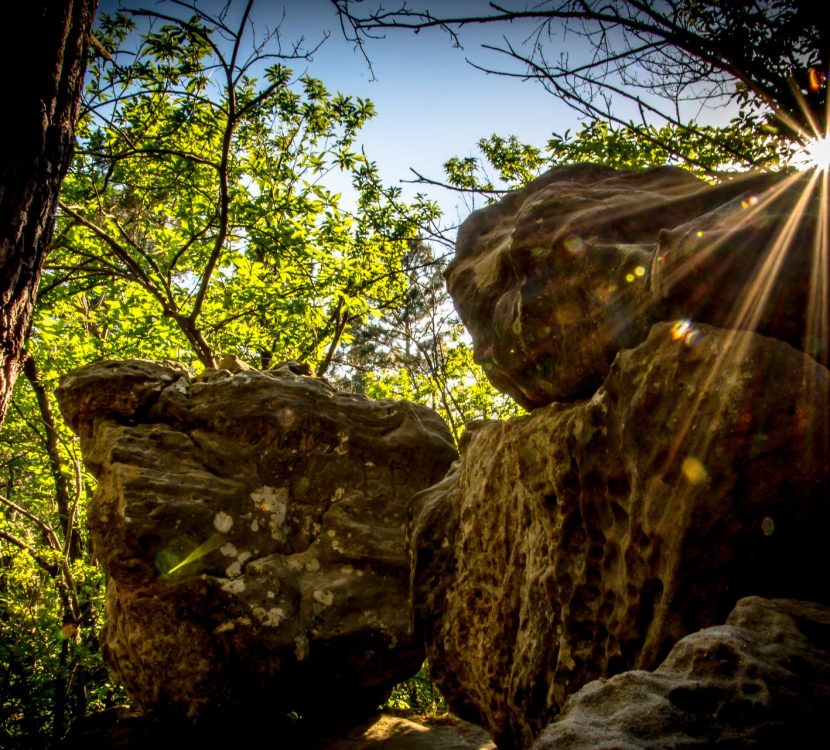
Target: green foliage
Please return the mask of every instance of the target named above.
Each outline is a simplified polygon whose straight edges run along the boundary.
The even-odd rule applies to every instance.
[[[516,403],[493,388],[473,359],[472,350],[464,330],[457,318],[443,280],[446,258],[434,256],[432,248],[420,241],[413,241],[403,259],[407,282],[403,294],[386,306],[381,316],[369,320],[354,328],[351,344],[341,360],[352,371],[346,385],[375,399],[403,399],[425,404],[436,410],[448,424],[457,443],[466,423],[481,419],[503,419],[523,411]]]
[[[165,23],[146,34],[133,61],[114,67],[100,60],[92,65],[86,113],[75,163],[65,183],[50,276],[44,284],[78,304],[78,295],[92,290],[107,299],[103,306],[89,305],[90,321],[104,331],[130,311],[149,348],[192,354],[203,366],[212,366],[218,353],[233,353],[257,365],[268,366],[274,360],[295,358],[310,362],[321,375],[352,324],[370,313],[400,287],[396,274],[408,239],[438,214],[435,205],[419,198],[411,207],[400,201],[400,190],[382,186],[375,166],[354,146],[357,133],[375,111],[369,101],[329,92],[319,80],[304,75],[295,80],[289,68],[273,63],[256,76],[267,57],[256,53],[240,64],[234,51],[243,43],[244,25],[231,35],[201,18]],[[336,173],[355,190],[356,211],[344,209],[342,197],[328,186]],[[124,38],[128,24],[106,19],[107,32],[115,39]]]
[[[784,144],[770,135],[747,129],[737,122],[722,127],[704,126],[693,123],[684,128],[666,124],[662,127],[629,125],[615,128],[605,121],[595,120],[584,124],[576,134],[553,135],[546,146],[549,164],[599,163],[618,169],[644,169],[668,165],[678,166],[706,177],[743,168],[743,164],[751,163],[761,168],[774,168],[782,166],[786,153]]]
[[[85,529],[88,478],[81,472],[81,462],[66,428],[44,411],[31,380],[20,377],[11,407],[0,436],[0,640],[0,746],[7,748],[49,747],[63,734],[71,718],[121,702],[123,695],[109,680],[100,655],[98,633],[103,605],[103,575],[88,553],[89,543]],[[47,384],[39,383],[51,409],[55,406],[46,392]],[[57,440],[51,444],[48,430],[55,428]]]
[[[399,711],[411,712],[434,715],[448,713],[449,709],[445,699],[431,679],[428,664],[425,662],[421,669],[415,676],[397,685],[383,708]]]
[[[521,143],[515,136],[503,137],[494,134],[477,142],[482,157],[451,158],[444,165],[448,185],[456,190],[482,195],[492,202],[502,193],[523,186],[551,167],[587,163],[600,164],[622,170],[639,170],[670,165],[689,170],[705,179],[714,180],[740,169],[747,162],[765,170],[785,167],[794,144],[759,120],[750,125],[744,120],[736,120],[724,127],[703,126],[692,123],[687,127],[665,125],[661,127],[631,124],[616,127],[604,120],[589,120],[575,133],[553,134],[543,149]]]

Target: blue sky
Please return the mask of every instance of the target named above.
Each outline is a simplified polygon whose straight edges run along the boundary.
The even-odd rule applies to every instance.
[[[365,46],[377,80],[372,80],[364,58],[343,38],[336,13],[328,0],[281,1],[261,0],[260,13],[267,7],[275,11],[285,5],[284,35],[287,41],[301,31],[311,41],[325,29],[332,34],[308,66],[309,72],[323,80],[329,88],[372,99],[378,114],[363,130],[367,155],[377,162],[386,180],[392,183],[411,178],[410,167],[431,178],[442,178],[442,164],[451,157],[473,154],[477,140],[493,133],[514,134],[524,141],[541,146],[553,131],[562,132],[579,124],[573,111],[534,83],[486,74],[470,66],[464,58],[470,56],[481,62],[488,56],[479,46],[485,41],[497,41],[507,30],[515,40],[517,29],[476,28],[464,32],[465,49],[455,49],[446,34],[434,29],[416,34],[404,31],[389,31],[385,39],[373,40]],[[485,2],[444,2],[432,4],[444,13],[481,9]],[[449,213],[454,213],[455,196],[439,190],[431,193]],[[424,190],[423,185],[407,190]]]

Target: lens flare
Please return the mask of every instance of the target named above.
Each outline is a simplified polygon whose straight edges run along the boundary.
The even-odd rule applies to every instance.
[[[700,460],[692,456],[687,456],[682,463],[682,471],[686,479],[690,484],[697,485],[702,484],[708,477],[708,472]]]
[[[161,573],[166,576],[170,576],[188,565],[205,556],[214,550],[219,548],[223,543],[223,537],[214,534],[203,543],[199,545],[181,560],[177,562],[177,555],[170,550],[164,549],[159,552],[156,557],[156,564]]]
[[[830,137],[824,135],[824,137],[812,140],[806,144],[800,149],[793,162],[800,170],[814,169],[825,171],[830,169]]]

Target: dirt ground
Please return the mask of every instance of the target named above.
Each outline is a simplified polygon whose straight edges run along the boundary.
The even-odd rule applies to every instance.
[[[440,722],[430,719],[429,724],[419,723],[422,719],[418,717],[408,718],[386,715],[381,715],[372,722],[350,730],[338,739],[322,745],[321,750],[498,750],[485,730],[457,719],[448,719]]]

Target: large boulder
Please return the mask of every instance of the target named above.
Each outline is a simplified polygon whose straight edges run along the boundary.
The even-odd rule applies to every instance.
[[[561,709],[570,694],[590,680],[631,669],[654,669],[682,636],[723,621],[739,597],[754,594],[830,602],[824,541],[830,513],[827,495],[830,470],[828,411],[830,372],[786,343],[754,333],[688,324],[659,323],[641,345],[619,352],[604,383],[589,400],[569,404],[555,403],[520,418],[478,425],[462,448],[462,461],[443,482],[415,497],[412,526],[413,592],[417,633],[425,640],[435,679],[459,716],[487,727],[501,750],[527,747]]]
[[[826,357],[827,333],[806,300],[826,296],[829,268],[817,252],[816,233],[828,231],[819,214],[824,203],[818,182],[807,177],[744,176],[714,187],[679,169],[664,168],[641,172],[619,172],[602,166],[584,165],[554,169],[500,202],[472,214],[459,230],[455,256],[446,273],[449,292],[473,339],[476,358],[494,385],[528,408],[590,396],[604,380],[618,351],[642,343],[654,322],[688,319],[725,327],[754,330],[785,340],[811,354]]]
[[[271,721],[287,715],[309,717],[317,710],[359,718],[375,708],[395,683],[417,671],[423,661],[423,647],[412,638],[408,590],[409,570],[404,531],[410,497],[442,477],[457,454],[447,427],[433,411],[413,404],[377,401],[336,391],[322,381],[296,375],[288,368],[268,372],[220,370],[196,381],[178,366],[141,361],[96,363],[64,376],[57,394],[64,417],[80,436],[85,463],[99,482],[88,514],[95,550],[108,575],[106,622],[102,637],[105,659],[138,707],[152,715],[202,724],[238,713]]]
[[[814,748],[826,734],[827,715],[830,710],[830,608],[794,600],[767,600],[756,597],[741,600],[724,624],[689,635],[676,644],[665,661],[654,672],[634,671],[589,683],[569,699],[561,715],[541,735],[532,750],[626,750],[700,748]]]

